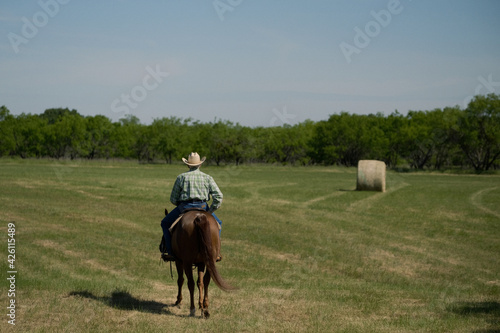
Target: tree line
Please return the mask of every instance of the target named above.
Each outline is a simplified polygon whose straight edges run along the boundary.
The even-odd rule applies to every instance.
[[[498,168],[500,152],[500,95],[475,96],[464,110],[458,106],[428,111],[410,111],[405,116],[396,111],[388,116],[381,114],[358,115],[345,112],[333,114],[326,120],[315,122],[308,120],[295,125],[284,125],[280,127],[248,127],[225,120],[216,120],[206,123],[187,118],[170,117],[156,119],[149,125],[141,124],[137,117],[129,115],[115,123],[103,115],[83,116],[76,111],[65,108],[46,109],[41,115],[23,114],[14,117],[5,106],[0,107],[0,156],[18,156],[22,158],[60,158],[104,159],[115,158],[136,159],[142,162],[152,162],[161,160],[167,163],[178,161],[193,150],[207,156],[208,162],[213,164],[270,163],[300,165],[332,165],[355,166],[360,159],[374,159],[383,161],[391,168],[407,167],[413,169],[471,169],[480,172]]]

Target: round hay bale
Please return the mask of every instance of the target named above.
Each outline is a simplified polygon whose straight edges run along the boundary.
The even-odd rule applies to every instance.
[[[375,160],[361,160],[358,162],[357,181],[357,190],[363,191],[378,191],[385,192],[386,186],[386,166],[384,162]]]

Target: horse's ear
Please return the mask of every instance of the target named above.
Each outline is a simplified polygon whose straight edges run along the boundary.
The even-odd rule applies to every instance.
[[[165,207],[165,216],[168,215],[168,211]]]

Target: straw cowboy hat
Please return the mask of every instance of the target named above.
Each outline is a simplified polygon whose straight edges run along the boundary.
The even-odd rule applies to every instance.
[[[182,161],[187,165],[191,167],[200,166],[206,159],[206,157],[203,157],[200,161],[200,157],[198,153],[196,152],[192,152],[188,157],[188,159],[182,158]]]

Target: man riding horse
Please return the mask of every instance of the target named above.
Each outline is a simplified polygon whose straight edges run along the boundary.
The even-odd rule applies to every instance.
[[[160,249],[163,261],[176,261],[172,249],[171,235],[169,229],[184,211],[191,209],[202,209],[211,213],[221,227],[222,223],[220,220],[213,212],[221,206],[223,195],[213,178],[211,176],[200,171],[200,167],[207,157],[200,158],[199,153],[193,152],[188,156],[188,159],[182,158],[182,161],[189,167],[189,171],[181,174],[177,177],[172,190],[170,198],[171,203],[176,206],[161,222],[161,226],[163,230],[164,245],[163,249],[160,245]],[[221,261],[221,256],[219,252],[217,255],[217,261]],[[211,198],[213,203],[209,207],[207,203]]]

